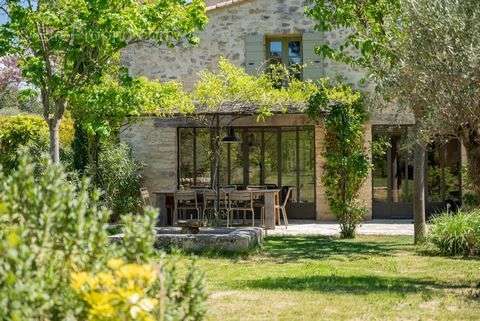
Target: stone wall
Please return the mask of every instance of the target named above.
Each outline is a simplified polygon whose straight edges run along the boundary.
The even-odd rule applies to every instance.
[[[132,75],[139,76],[145,76],[163,81],[176,80],[182,82],[187,90],[192,89],[201,71],[206,69],[214,71],[221,56],[226,57],[236,65],[245,67],[245,40],[247,35],[254,34],[271,36],[276,35],[300,35],[306,32],[313,32],[314,22],[304,15],[305,0],[251,0],[208,11],[209,22],[205,30],[200,33],[200,44],[196,47],[184,45],[173,48],[168,48],[149,43],[138,43],[127,48],[122,55],[122,63],[128,67]],[[363,81],[364,74],[347,66],[325,59],[322,64],[322,73],[318,77],[326,76],[334,78],[340,75],[358,88],[366,91],[370,90]],[[406,111],[399,112],[386,109],[374,112],[372,121],[377,124],[404,123],[411,123],[412,116]],[[347,30],[339,30],[334,32],[324,33],[322,37],[322,41],[337,47],[348,34]],[[215,0],[208,0],[206,4],[211,5],[223,1]]]
[[[141,43],[133,45],[124,51],[122,58],[124,63],[133,75],[142,75],[163,81],[172,80],[180,80],[188,90],[192,88],[199,72],[205,69],[215,69],[219,58],[223,55],[237,65],[245,67],[245,38],[247,34],[276,35],[300,34],[313,31],[314,23],[304,15],[305,0],[252,0],[208,11],[209,22],[204,31],[200,33],[200,43],[197,47],[181,46],[173,49],[154,45],[149,43]],[[339,72],[353,83],[358,84],[363,75],[344,66],[327,61],[323,64],[327,75],[336,76]],[[346,35],[345,31],[325,34],[325,41],[334,43]]]
[[[150,193],[159,192],[174,192],[177,188],[177,131],[176,127],[163,126],[162,122],[154,118],[139,119],[128,126],[124,127],[120,135],[120,139],[131,147],[135,159],[143,165],[142,175],[144,179],[143,183]]]

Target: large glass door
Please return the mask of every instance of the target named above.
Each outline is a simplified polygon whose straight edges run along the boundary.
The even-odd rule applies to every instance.
[[[236,134],[241,138],[241,143],[221,144],[220,174],[220,185],[235,185],[239,188],[244,188],[249,185],[267,185],[281,189],[284,193],[290,186],[294,191],[289,208],[289,217],[311,219],[315,218],[314,204],[315,200],[315,158],[314,135],[313,127],[240,127],[235,129]],[[200,186],[208,186],[213,183],[212,174],[214,170],[212,146],[212,130],[205,128],[179,128],[179,186],[184,188]]]
[[[411,130],[408,126],[374,126],[373,131],[374,148],[372,153],[373,163],[373,177],[372,181],[373,197],[373,218],[380,219],[413,219],[413,185],[414,173]],[[426,172],[426,194],[427,202],[426,206],[427,214],[431,215],[445,209],[447,202],[459,203],[460,199],[461,166],[460,157],[460,145],[457,139],[446,142],[430,144],[427,149]]]

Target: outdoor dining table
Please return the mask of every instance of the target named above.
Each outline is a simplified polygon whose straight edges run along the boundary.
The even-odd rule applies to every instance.
[[[275,229],[277,220],[279,216],[279,211],[278,207],[280,200],[280,189],[250,189],[247,191],[257,196],[262,196],[264,200],[265,214],[265,229]],[[153,193],[156,197],[156,205],[159,209],[160,215],[160,222],[162,225],[166,225],[168,221],[167,214],[167,197],[173,197],[173,192],[156,191]]]
[[[249,189],[248,191],[255,195],[259,195],[263,196],[264,202],[265,220],[264,224],[265,229],[275,229],[276,225],[277,217],[279,217],[279,211],[278,207],[280,200],[280,195],[281,189]]]

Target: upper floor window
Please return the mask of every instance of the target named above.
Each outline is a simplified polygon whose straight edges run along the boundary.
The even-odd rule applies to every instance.
[[[301,68],[303,63],[302,48],[302,42],[300,37],[269,37],[266,42],[267,46],[267,59],[270,64],[281,64],[288,68],[288,70],[296,76],[296,77],[301,78]]]

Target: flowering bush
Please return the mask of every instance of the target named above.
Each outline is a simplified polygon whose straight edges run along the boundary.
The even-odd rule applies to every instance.
[[[17,157],[17,153],[20,146],[27,147],[30,153],[33,157],[38,157],[44,152],[48,151],[49,147],[49,134],[48,127],[45,121],[41,116],[25,114],[11,116],[0,116],[0,165],[3,166],[4,171],[14,170],[18,162]],[[63,147],[61,155],[63,159],[68,159],[70,153],[69,146],[73,138],[73,123],[70,117],[66,117],[62,122],[60,128],[60,140]]]
[[[107,264],[108,271],[96,273],[80,272],[72,274],[71,286],[74,290],[86,304],[88,308],[87,319],[94,321],[125,321],[130,320],[151,321],[156,320],[155,315],[159,313],[160,301],[156,296],[155,286],[159,281],[159,271],[151,265],[147,264],[129,264],[120,259],[110,259]]]
[[[25,154],[20,156],[17,169],[6,175],[0,171],[0,320],[25,321],[64,321],[153,320],[184,320],[201,320],[204,315],[204,301],[203,276],[193,267],[189,268],[184,278],[175,273],[175,261],[169,262],[167,257],[160,257],[153,252],[153,224],[156,213],[147,209],[144,214],[124,219],[123,240],[113,244],[109,241],[107,229],[110,212],[99,205],[99,193],[85,180],[78,183],[71,182],[61,166],[54,165],[45,160],[41,171],[37,171],[29,158]],[[154,258],[160,266],[157,270],[150,263]]]

